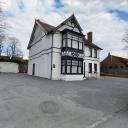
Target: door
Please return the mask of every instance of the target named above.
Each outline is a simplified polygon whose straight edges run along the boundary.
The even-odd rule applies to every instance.
[[[85,61],[84,63],[84,78],[85,76]]]
[[[32,71],[32,75],[35,75],[35,62],[33,65]]]

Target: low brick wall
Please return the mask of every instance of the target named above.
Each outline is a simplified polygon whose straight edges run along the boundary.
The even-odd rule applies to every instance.
[[[128,74],[113,74],[105,73],[101,73],[101,76],[108,76],[117,77],[121,77],[128,78]]]

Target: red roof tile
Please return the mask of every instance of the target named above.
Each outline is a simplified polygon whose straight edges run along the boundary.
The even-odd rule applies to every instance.
[[[38,19],[39,24],[48,32],[51,32],[55,27],[51,25],[46,23],[39,20]]]

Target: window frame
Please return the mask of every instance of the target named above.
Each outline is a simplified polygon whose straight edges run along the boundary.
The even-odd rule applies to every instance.
[[[89,57],[92,57],[92,49],[93,48],[89,47]]]
[[[84,38],[82,36],[69,32],[65,32],[67,33],[63,33],[62,36],[62,48],[67,47],[68,47],[68,40],[71,40],[71,47],[68,48],[73,48],[73,41],[77,42],[78,44],[77,48],[75,48],[73,49],[83,50]],[[64,42],[63,44],[64,41],[65,39],[66,44],[67,45],[63,46]],[[82,47],[81,48],[83,49],[80,49],[79,45],[80,47],[80,43],[82,43]],[[70,35],[68,38],[68,33]],[[74,38],[72,37],[76,37],[76,39]],[[65,37],[65,35],[66,35],[66,36]]]
[[[70,59],[63,59],[61,57],[61,74],[74,75],[82,75],[83,73],[83,60]],[[77,72],[76,73],[72,73],[73,71],[72,72],[73,66],[77,68]],[[69,67],[70,65],[70,71],[68,74],[67,70],[67,67]],[[72,63],[74,62],[72,61],[77,61],[78,64],[77,65]],[[63,66],[65,67],[65,72],[63,72],[63,69],[62,71]],[[62,62],[63,61],[65,60],[66,64],[65,62],[65,64],[64,66]],[[67,62],[70,60],[71,62],[71,64],[68,64]],[[79,68],[81,68],[81,72],[79,74]]]
[[[89,73],[92,73],[92,63],[87,64],[89,65]]]
[[[94,67],[94,73],[97,73],[97,66],[98,66],[95,62]]]
[[[97,49],[94,49],[94,57],[97,58]]]

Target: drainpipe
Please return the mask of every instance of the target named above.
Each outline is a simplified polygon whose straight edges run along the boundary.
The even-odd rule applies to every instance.
[[[52,69],[53,56],[53,32],[52,34],[52,41],[51,54],[51,81],[52,79],[52,71],[53,67]]]

